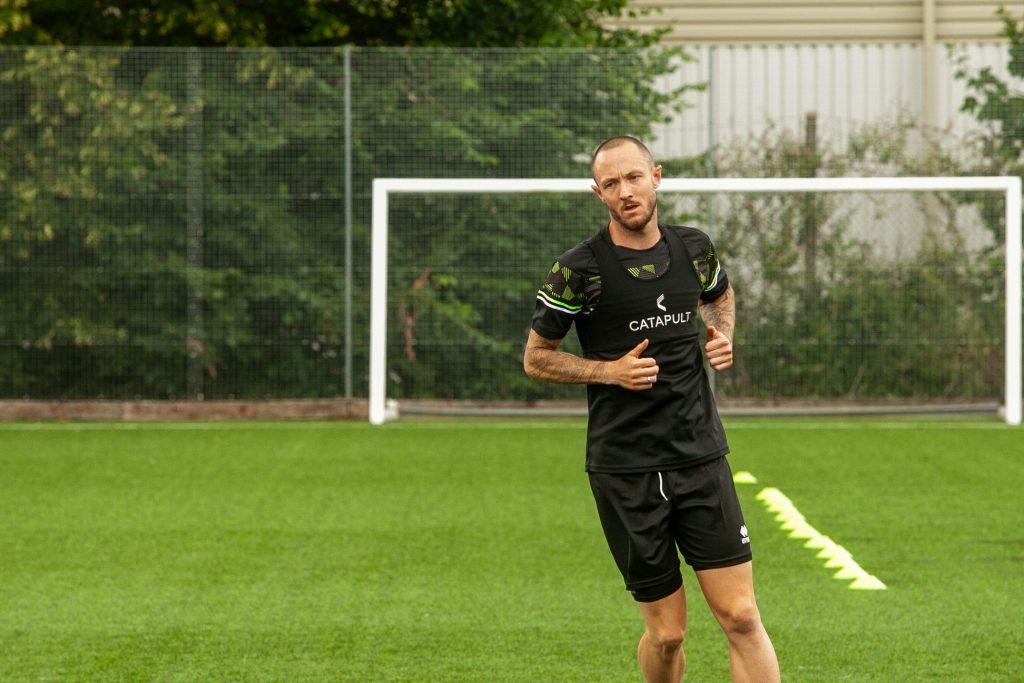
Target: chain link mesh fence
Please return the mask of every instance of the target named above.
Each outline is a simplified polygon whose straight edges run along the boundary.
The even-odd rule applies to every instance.
[[[662,82],[686,56],[670,51],[368,49],[256,50],[22,48],[0,52],[0,398],[168,399],[366,397],[368,360],[370,186],[374,177],[587,177],[590,150],[604,137],[625,132],[647,138],[680,111],[697,82],[666,91]],[[719,377],[718,391],[728,399],[933,400],[998,400],[1002,390],[1002,240],[997,196],[937,195],[886,200],[824,196],[664,198],[663,221],[694,224],[712,233],[739,297],[739,360],[734,372]],[[582,397],[581,388],[539,385],[524,378],[520,359],[538,288],[556,255],[598,230],[606,218],[598,200],[587,196],[440,195],[395,197],[390,208],[389,397],[527,401]],[[907,118],[868,125],[838,148],[809,134],[811,121],[794,123],[801,135],[775,129],[690,159],[661,159],[669,176],[899,175],[993,173],[983,138],[929,144]]]

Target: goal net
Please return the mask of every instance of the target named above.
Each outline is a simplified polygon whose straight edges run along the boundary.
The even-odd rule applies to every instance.
[[[1010,425],[1021,423],[1021,180],[1016,177],[780,178],[664,179],[659,188],[659,218],[663,223],[692,225],[710,234],[737,295],[737,361],[729,371],[715,375],[715,392],[724,413],[766,409],[809,412],[999,410]],[[420,179],[378,178],[373,185],[369,418],[376,425],[404,412],[457,411],[467,414],[581,411],[584,388],[532,382],[522,372],[522,352],[539,290],[556,257],[606,224],[604,208],[590,193],[589,179]],[[574,332],[561,348],[578,352]]]

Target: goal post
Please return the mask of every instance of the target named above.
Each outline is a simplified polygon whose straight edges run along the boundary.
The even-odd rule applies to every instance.
[[[671,193],[763,193],[980,191],[1001,192],[1005,199],[1005,373],[1004,418],[1008,425],[1020,425],[1022,420],[1022,283],[1021,178],[1014,176],[965,176],[961,177],[848,177],[826,178],[723,178],[701,179],[673,178],[663,179],[658,189],[660,195]],[[371,304],[369,360],[369,421],[377,426],[388,419],[386,388],[387,368],[387,291],[388,273],[389,197],[393,194],[564,193],[590,193],[592,182],[588,179],[376,178],[372,185]]]

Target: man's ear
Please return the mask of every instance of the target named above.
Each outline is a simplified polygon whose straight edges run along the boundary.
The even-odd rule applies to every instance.
[[[662,165],[658,165],[653,168],[652,175],[653,185],[655,189],[659,187],[662,177]]]
[[[596,184],[592,184],[591,186],[591,190],[600,198],[602,198],[602,195],[600,189]]]

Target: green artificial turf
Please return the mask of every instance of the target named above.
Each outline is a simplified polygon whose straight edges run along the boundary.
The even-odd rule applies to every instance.
[[[582,467],[584,431],[581,421],[400,422],[377,428],[355,423],[0,424],[0,681],[286,681],[591,682],[640,681],[634,651],[642,623],[605,546]],[[985,421],[728,420],[732,469],[750,471],[759,482],[738,486],[752,540],[759,603],[787,681],[1019,681],[1024,663],[1024,541],[1020,492],[1024,479],[1024,431]],[[756,495],[763,487],[778,487],[816,529],[846,547],[861,566],[888,585],[885,591],[853,591],[797,540],[790,539]],[[728,681],[726,645],[687,571],[690,614],[687,681]]]

